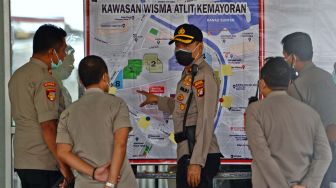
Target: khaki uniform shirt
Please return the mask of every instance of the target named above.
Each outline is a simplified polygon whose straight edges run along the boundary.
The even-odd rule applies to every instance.
[[[318,112],[325,127],[332,124],[336,124],[336,86],[332,78],[331,74],[317,67],[312,63],[307,63],[303,69],[299,73],[299,77],[295,80],[293,85],[292,83],[288,90],[288,94],[297,99],[307,104],[313,108]],[[294,85],[295,83],[297,90]]]
[[[40,123],[51,120],[58,119],[61,112],[65,106],[59,102],[63,101],[57,81],[52,77],[48,70],[48,66],[40,60],[33,58],[31,58],[29,62],[14,72],[8,84],[9,90],[9,94],[11,105],[11,111],[16,127],[14,139],[14,168],[19,169],[57,170],[57,163],[55,159],[45,142],[42,135],[42,131]]]
[[[186,126],[196,125],[196,131],[195,135],[196,141],[191,158],[190,164],[198,164],[204,167],[208,153],[220,153],[216,137],[214,133],[214,120],[216,113],[218,100],[219,84],[216,80],[212,69],[202,58],[195,63],[199,65],[198,72],[194,79],[194,83],[192,87],[194,95],[191,102],[186,122]],[[167,97],[159,97],[158,102],[158,106],[160,110],[172,114],[174,125],[174,132],[178,133],[183,131],[183,121],[191,86],[191,70],[187,70],[185,69],[182,74],[181,80],[178,82],[175,99]],[[181,158],[184,155],[189,154],[187,139],[177,144],[177,159]]]
[[[95,88],[87,90],[83,96],[77,101],[70,105],[61,115],[60,121],[58,126],[57,143],[64,143],[72,145],[74,153],[86,162],[94,167],[98,167],[111,162],[113,149],[114,135],[115,131],[121,128],[132,128],[129,118],[129,111],[127,106],[123,100],[117,97],[104,93],[101,89]],[[138,188],[136,180],[127,158],[125,157],[121,172],[121,177],[120,181],[117,185],[118,188]],[[79,173],[75,181],[75,188],[100,188],[104,187],[104,183],[99,182],[92,180],[89,176]]]
[[[321,183],[323,177],[331,161],[331,152],[324,128],[317,112],[307,105],[287,95],[285,91],[273,91],[264,99],[249,105],[246,112],[246,130],[249,146],[251,150],[253,159],[252,166],[252,181],[253,187],[260,188],[288,188],[292,185],[297,184],[302,184],[309,188],[317,188]]]

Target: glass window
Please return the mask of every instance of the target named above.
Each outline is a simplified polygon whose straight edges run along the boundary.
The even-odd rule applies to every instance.
[[[83,20],[83,0],[52,0],[10,0],[11,8],[11,32],[12,52],[11,73],[12,73],[24,64],[27,63],[32,55],[32,41],[34,32],[38,29],[38,27],[46,23],[50,23],[56,25],[65,29],[68,34],[67,43],[73,47],[75,51],[74,55],[75,59],[74,66],[75,67],[68,79],[63,80],[63,84],[69,92],[73,101],[78,100],[78,93],[77,70],[79,62],[84,56]],[[22,188],[19,179],[15,173],[13,173],[12,186],[14,188]]]

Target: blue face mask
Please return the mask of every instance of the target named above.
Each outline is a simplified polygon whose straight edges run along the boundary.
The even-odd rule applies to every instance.
[[[332,74],[333,80],[336,85],[336,71],[334,70]]]
[[[57,69],[61,64],[62,66],[62,62],[63,63],[61,59],[60,60],[55,49],[54,50],[54,51],[58,60],[58,62],[56,65],[51,58],[51,68],[53,69]]]

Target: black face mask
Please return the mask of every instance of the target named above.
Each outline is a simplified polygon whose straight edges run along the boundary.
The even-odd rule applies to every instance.
[[[187,66],[191,64],[194,60],[193,56],[192,58],[192,53],[191,51],[187,51],[182,49],[178,49],[180,50],[175,51],[175,56],[178,63],[183,66]]]

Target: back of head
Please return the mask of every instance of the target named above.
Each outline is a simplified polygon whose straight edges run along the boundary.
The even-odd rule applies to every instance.
[[[85,87],[95,84],[98,84],[102,78],[104,73],[108,73],[108,69],[106,64],[104,60],[101,57],[93,55],[88,55],[90,56],[87,56],[80,61],[78,71],[79,77]]]
[[[267,60],[261,70],[261,79],[263,79],[268,87],[273,90],[286,90],[289,84],[290,78],[290,74],[291,74],[289,65],[286,62],[283,57],[270,57],[265,59]]]
[[[287,53],[289,55],[294,54],[302,61],[311,61],[313,56],[313,50],[312,41],[310,37],[307,33],[299,32],[294,32],[296,33],[292,33],[284,37],[281,42],[283,46],[283,51]]]
[[[49,24],[45,24],[45,25],[40,26],[36,32],[35,33],[33,39],[33,52],[34,54],[39,53],[46,53],[49,49],[53,48],[57,50],[62,44],[67,34],[63,29],[54,25]]]

